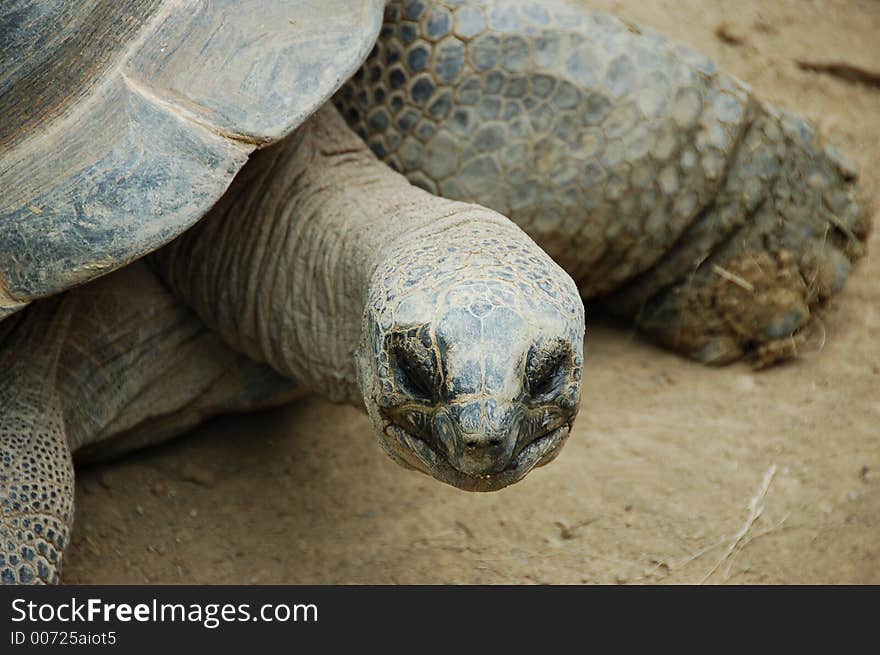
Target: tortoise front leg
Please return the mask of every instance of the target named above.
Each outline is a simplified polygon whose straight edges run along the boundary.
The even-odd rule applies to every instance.
[[[0,323],[0,581],[11,584],[58,583],[64,550],[69,543],[74,511],[74,475],[70,456],[96,461],[167,440],[220,413],[254,410],[286,403],[298,394],[297,384],[229,349],[159,283],[143,264],[137,263],[56,299],[40,300],[19,315]]]
[[[62,409],[55,382],[58,360],[70,317],[68,305],[62,300],[50,300],[35,304],[21,316],[0,324],[0,500],[0,582],[7,584],[49,584],[58,582],[62,564],[62,553],[69,541],[74,509],[74,474],[66,436]]]

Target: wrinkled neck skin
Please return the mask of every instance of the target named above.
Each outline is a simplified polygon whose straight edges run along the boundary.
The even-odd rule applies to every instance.
[[[153,264],[167,283],[234,347],[336,400],[364,405],[357,389],[354,354],[360,340],[362,316],[374,271],[392,253],[407,248],[417,234],[441,237],[444,231],[464,221],[468,205],[441,200],[410,185],[405,179],[377,161],[360,139],[351,133],[334,109],[324,108],[286,141],[255,154],[217,205],[198,225],[155,255]],[[488,220],[505,221],[486,210]]]
[[[232,346],[336,400],[367,408],[382,447],[397,461],[462,488],[488,490],[506,486],[553,457],[564,440],[577,408],[582,357],[583,307],[572,280],[511,221],[486,208],[437,198],[417,188],[376,159],[331,106],[323,108],[287,140],[255,155],[216,207],[199,224],[153,257],[153,264],[168,285]]]

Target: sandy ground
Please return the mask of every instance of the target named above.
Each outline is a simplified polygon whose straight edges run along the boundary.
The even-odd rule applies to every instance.
[[[640,582],[823,583],[880,583],[880,284],[880,239],[875,231],[870,254],[857,269],[844,293],[823,317],[826,339],[815,339],[796,362],[756,374],[744,364],[710,370],[663,352],[614,326],[590,323],[584,404],[574,434],[559,459],[508,490],[488,495],[467,494],[399,468],[383,455],[371,437],[366,415],[314,399],[258,415],[216,420],[180,440],[109,465],[78,471],[77,523],[63,576],[67,583],[636,583]],[[823,128],[861,167],[866,188],[876,189],[880,180],[880,90],[797,70],[794,59],[838,60],[873,69],[880,69],[880,3],[875,0],[665,0],[595,1],[588,3],[653,26],[710,54],[722,67],[750,83],[762,96],[797,110]],[[727,35],[744,42],[731,46],[715,33],[724,22]]]

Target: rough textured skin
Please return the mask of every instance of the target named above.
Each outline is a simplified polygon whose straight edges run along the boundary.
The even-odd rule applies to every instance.
[[[67,294],[71,317],[58,364],[57,389],[62,401],[68,444],[78,459],[105,458],[135,448],[158,443],[190,429],[215,414],[255,410],[287,402],[297,395],[297,384],[228,347],[217,334],[207,328],[190,309],[177,300],[142,261]]]
[[[0,324],[4,347],[0,354],[0,495],[0,582],[7,584],[54,583],[58,581],[63,550],[68,545],[73,516],[73,468],[65,433],[61,401],[55,386],[57,363],[70,315],[64,299],[52,299],[28,311],[25,317]]]
[[[433,197],[380,164],[330,105],[311,118],[293,137],[256,155],[224,198],[200,224],[151,257],[152,264],[175,292],[236,348],[332,398],[366,405],[381,444],[395,459],[461,488],[487,490],[513,483],[538,464],[548,461],[564,440],[577,409],[584,325],[583,308],[572,280],[515,225],[489,209]]]
[[[0,320],[30,300],[57,293],[120,267],[166,243],[195,222],[219,198],[254,147],[281,139],[321,105],[357,67],[372,45],[381,19],[381,0],[146,0],[54,2],[7,0],[0,5],[0,142]]]
[[[519,480],[534,467],[552,461],[568,434],[578,406],[583,359],[583,310],[571,281],[531,242],[508,230],[500,230],[485,217],[485,226],[466,221],[445,230],[440,240],[434,232],[416,236],[409,251],[397,252],[386,260],[374,274],[357,361],[360,382],[374,426],[381,427],[382,433],[407,445],[405,449],[385,447],[397,462],[422,470],[465,490],[495,490]]]
[[[756,349],[762,358],[793,354],[785,346],[810,317],[810,307],[840,289],[867,233],[866,215],[855,196],[855,170],[800,119],[760,102],[743,83],[719,71],[707,57],[658,34],[561,1],[534,2],[489,0],[433,2],[417,0],[389,2],[378,44],[362,68],[334,99],[349,122],[383,160],[419,185],[446,197],[482,203],[510,216],[573,276],[585,298],[604,297],[612,310],[630,318],[667,345],[704,362],[723,363]],[[738,316],[745,304],[751,305],[748,316]]]
[[[296,384],[229,348],[170,293],[141,262],[87,286],[33,305],[20,315],[0,323],[0,409],[0,581],[7,583],[57,583],[73,519],[73,475],[71,452],[82,458],[103,458],[168,439],[221,412],[250,411],[291,401],[298,394]]]

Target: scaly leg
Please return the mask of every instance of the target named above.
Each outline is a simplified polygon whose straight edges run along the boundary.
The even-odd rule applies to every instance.
[[[73,469],[65,431],[62,408],[56,387],[57,364],[71,316],[70,304],[63,299],[53,299],[36,304],[17,316],[0,325],[3,349],[0,353],[0,582],[7,584],[49,584],[58,582],[63,551],[69,541],[73,517],[74,485]]]
[[[0,583],[57,583],[73,520],[74,484],[71,452],[84,459],[103,459],[169,439],[220,413],[255,410],[288,402],[299,394],[296,383],[228,348],[188,308],[172,297],[142,262],[56,298],[35,303],[20,314],[0,323],[0,565]]]

